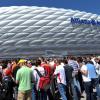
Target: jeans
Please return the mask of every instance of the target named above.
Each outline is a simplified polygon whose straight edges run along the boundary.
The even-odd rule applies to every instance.
[[[36,100],[36,92],[37,94],[36,90],[37,92],[35,85],[33,83],[32,90],[32,100]]]
[[[75,77],[74,77],[71,83],[72,92],[73,96],[73,100],[79,100],[79,99],[78,96],[79,98],[78,94],[80,94],[81,88],[80,90],[80,85],[78,79],[77,81]]]
[[[36,95],[34,89],[32,89],[32,100],[36,100]]]
[[[93,90],[91,82],[84,82],[84,86],[86,94],[86,100],[94,100],[93,94]]]
[[[58,83],[58,89],[60,93],[62,100],[67,100],[66,93],[66,86],[64,84],[60,83]]]

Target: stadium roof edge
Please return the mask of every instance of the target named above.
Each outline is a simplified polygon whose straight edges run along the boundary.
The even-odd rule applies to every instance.
[[[0,7],[1,8],[13,8],[22,7],[26,7],[24,8],[29,7],[30,9],[30,7],[43,8],[47,8],[45,9],[49,8],[47,9],[59,10],[57,9],[65,11],[67,10],[80,12],[84,13],[93,14],[97,14],[95,15],[99,16],[99,14],[89,12],[77,10],[75,9],[76,10],[72,9],[68,9],[62,8],[51,7],[39,6],[3,6],[5,7]]]

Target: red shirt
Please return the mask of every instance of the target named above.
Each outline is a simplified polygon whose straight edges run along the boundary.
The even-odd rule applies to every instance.
[[[46,75],[50,76],[52,74],[52,70],[50,66],[48,65],[50,64],[46,64],[44,63],[40,65],[44,68]]]

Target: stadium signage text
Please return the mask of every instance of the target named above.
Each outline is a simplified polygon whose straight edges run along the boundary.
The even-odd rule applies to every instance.
[[[99,25],[100,27],[100,21],[99,21],[92,19],[90,20],[77,18],[71,18],[71,23],[74,24],[80,24],[93,25]]]

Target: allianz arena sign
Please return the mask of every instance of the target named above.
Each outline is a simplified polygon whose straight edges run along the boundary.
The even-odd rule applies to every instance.
[[[95,26],[93,25],[100,26],[100,21],[92,19],[90,20],[77,18],[71,18],[71,23],[74,24],[81,24],[92,25]]]

